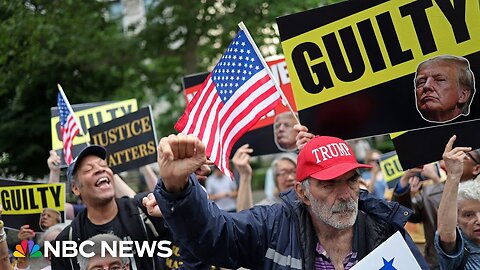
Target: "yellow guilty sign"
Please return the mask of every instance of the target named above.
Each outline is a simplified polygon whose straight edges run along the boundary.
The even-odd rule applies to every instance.
[[[386,182],[389,182],[402,176],[403,174],[403,170],[400,163],[398,156],[399,155],[394,155],[390,157],[380,161],[380,167],[383,174]]]
[[[478,0],[438,0],[434,1],[396,0],[382,3],[329,23],[282,41],[282,47],[286,60],[296,104],[299,111],[320,104],[414,73],[418,63],[438,55],[447,54],[463,56],[480,51],[480,8]],[[328,11],[334,12],[334,8]]]
[[[0,198],[3,209],[2,215],[14,215],[37,214],[42,213],[44,208],[51,208],[60,211],[64,211],[65,195],[65,190],[63,182],[58,184],[38,184],[28,185],[8,186],[0,187]]]

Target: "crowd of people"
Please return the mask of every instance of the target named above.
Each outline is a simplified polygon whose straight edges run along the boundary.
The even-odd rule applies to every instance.
[[[253,202],[252,180],[254,172],[250,163],[253,150],[247,144],[238,148],[232,159],[237,178],[234,182],[214,167],[211,174],[203,143],[192,135],[171,135],[160,140],[158,150],[158,162],[160,177],[148,166],[141,169],[150,190],[137,194],[107,166],[107,152],[102,146],[92,145],[85,147],[68,167],[67,179],[72,191],[83,204],[69,204],[65,208],[66,224],[58,210],[47,208],[42,211],[39,222],[42,232],[34,232],[28,223],[21,227],[17,236],[18,241],[35,239],[37,243],[73,240],[79,243],[86,241],[99,242],[171,240],[173,253],[168,259],[155,256],[139,256],[135,252],[130,258],[106,257],[65,257],[48,254],[41,269],[214,269],[218,267],[222,269],[349,269],[396,232],[400,232],[421,269],[479,269],[480,219],[480,180],[476,179],[480,172],[480,151],[454,145],[456,135],[446,143],[441,166],[432,164],[406,170],[395,187],[391,199],[386,196],[386,183],[378,164],[381,152],[370,148],[361,159],[357,157],[354,149],[345,141],[340,138],[310,134],[306,126],[296,125],[296,152],[277,154],[270,166],[275,185],[273,196]],[[420,251],[405,227],[406,221],[423,224],[425,240],[424,250]],[[0,257],[1,269],[11,269],[12,265],[2,221],[0,223]],[[49,181],[58,182],[60,173],[58,156],[52,151],[47,162],[51,172]],[[30,269],[31,258],[16,258],[13,269]]]

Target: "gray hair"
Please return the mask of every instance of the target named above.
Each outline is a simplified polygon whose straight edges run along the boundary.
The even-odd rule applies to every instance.
[[[296,168],[297,164],[297,155],[292,153],[286,153],[280,155],[272,161],[271,167],[273,179],[275,179],[275,185],[277,185],[277,181],[276,180],[278,175],[277,166],[279,162],[280,161],[284,160],[289,161],[295,165]]]
[[[64,223],[58,223],[48,228],[41,236],[39,240],[39,243],[43,243],[47,237],[48,236],[54,233],[57,233],[57,235],[68,225]]]
[[[306,191],[308,193],[310,193],[310,178],[308,178],[301,182],[302,189]]]
[[[91,246],[85,245],[84,249],[86,253],[93,253],[97,255],[101,254],[101,243],[106,242],[111,248],[115,245],[119,245],[119,241],[122,241],[119,237],[113,234],[97,234],[86,240],[92,241],[94,244]],[[86,270],[89,266],[89,258],[82,257],[79,252],[77,256],[77,261],[80,267],[80,270]],[[121,257],[122,263],[125,265],[130,262],[128,257]]]
[[[459,84],[466,87],[470,90],[470,97],[464,105],[463,103],[462,112],[466,115],[468,115],[470,110],[469,106],[472,100],[475,93],[475,83],[474,74],[470,67],[469,61],[465,58],[460,56],[448,55],[441,55],[429,59],[419,64],[417,68],[417,73],[423,65],[433,62],[448,62],[454,64],[457,70]]]
[[[470,180],[468,181],[462,182],[459,184],[457,201],[460,202],[466,200],[473,200],[480,201],[480,180]]]

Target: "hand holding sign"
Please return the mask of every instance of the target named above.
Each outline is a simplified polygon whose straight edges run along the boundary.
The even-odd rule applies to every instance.
[[[446,169],[451,177],[451,179],[456,179],[460,180],[463,173],[463,162],[466,156],[466,152],[467,152],[473,149],[470,147],[457,147],[453,148],[453,145],[456,139],[456,135],[453,135],[450,139],[446,145],[445,150],[442,156],[446,166]]]
[[[60,157],[55,150],[50,150],[49,154],[50,154],[49,158],[47,160],[47,164],[50,170],[55,172],[59,172],[60,170],[61,159]]]
[[[306,143],[312,139],[315,135],[311,133],[308,132],[308,128],[305,126],[299,124],[295,124],[297,125],[294,125],[294,128],[298,133],[296,137],[296,144],[298,149],[300,150],[304,147]]]
[[[35,231],[31,229],[29,225],[25,225],[21,226],[19,231],[17,237],[19,240],[32,240],[35,236]]]

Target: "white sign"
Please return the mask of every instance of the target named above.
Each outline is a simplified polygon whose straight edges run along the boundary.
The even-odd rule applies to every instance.
[[[374,269],[383,270],[419,270],[421,269],[415,258],[407,245],[400,232],[398,231],[364,258],[351,268],[351,270],[370,270]]]

